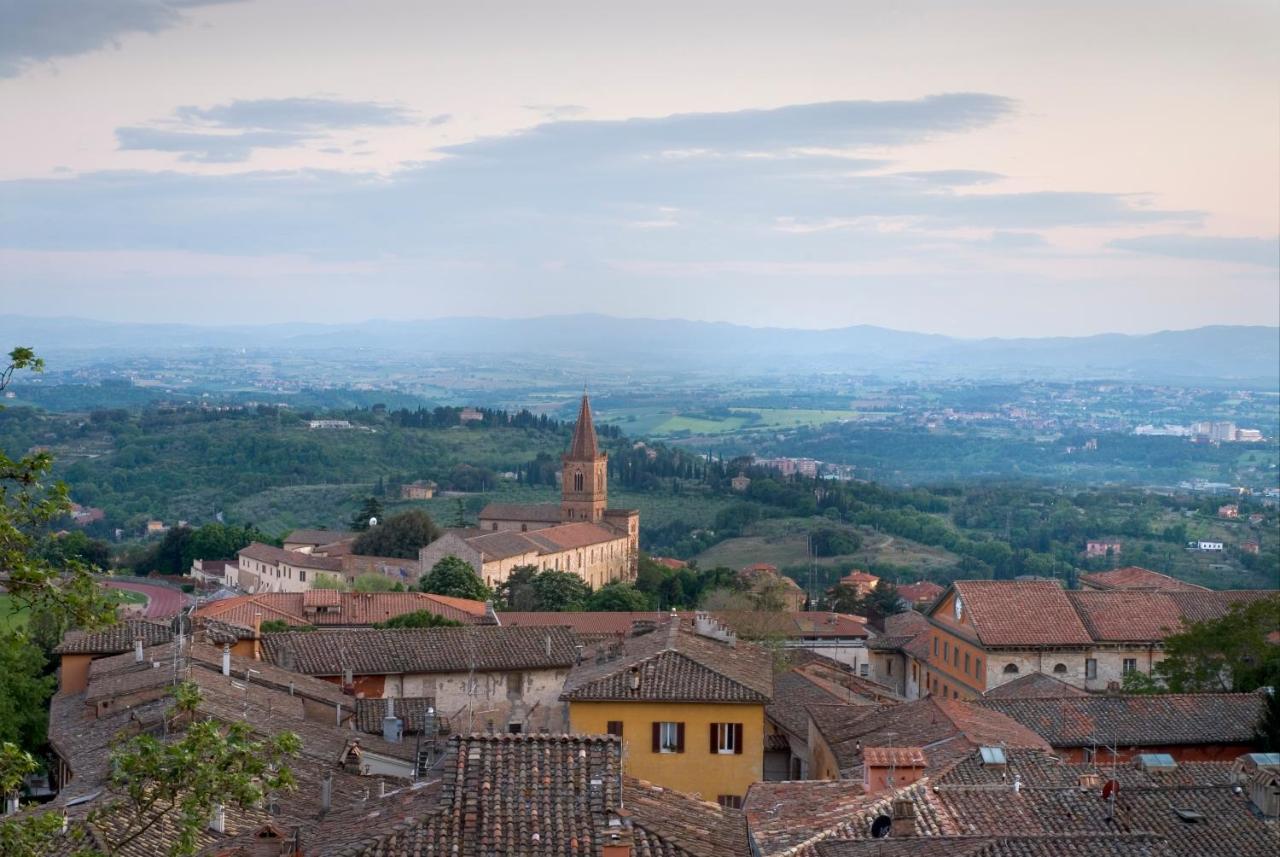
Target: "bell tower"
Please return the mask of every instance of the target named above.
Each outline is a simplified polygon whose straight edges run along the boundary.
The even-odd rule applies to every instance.
[[[570,449],[562,458],[562,493],[561,518],[563,522],[583,522],[602,523],[607,504],[607,454],[599,450],[588,397],[584,391]]]

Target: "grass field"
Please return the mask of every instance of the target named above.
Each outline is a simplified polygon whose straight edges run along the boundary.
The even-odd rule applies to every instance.
[[[749,529],[747,535],[724,541],[697,555],[699,566],[705,568],[720,566],[739,568],[755,562],[767,562],[780,568],[802,566],[808,564],[807,533],[815,527],[831,525],[823,519],[784,518],[761,521]],[[818,566],[833,566],[850,563],[863,566],[880,563],[906,566],[924,571],[953,564],[959,559],[947,551],[862,528],[852,527],[863,540],[863,547],[853,554],[816,559]]]
[[[667,408],[640,408],[603,411],[596,417],[601,423],[617,423],[630,435],[657,438],[692,435],[703,436],[729,435],[756,430],[773,430],[803,426],[814,426],[854,420],[875,420],[885,415],[879,412],[826,409],[748,408],[729,407],[729,415],[722,417],[683,413]]]

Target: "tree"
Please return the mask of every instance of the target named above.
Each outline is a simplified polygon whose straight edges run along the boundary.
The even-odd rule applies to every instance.
[[[375,526],[367,529],[357,537],[353,545],[353,552],[359,555],[417,559],[420,549],[440,537],[440,530],[428,514],[421,510],[413,509],[391,517]]]
[[[1269,636],[1280,631],[1280,594],[1260,600],[1233,604],[1227,613],[1220,618],[1188,624],[1164,640],[1165,658],[1154,666],[1150,679],[1131,673],[1126,677],[1126,689],[1137,691],[1167,690],[1176,693],[1199,692],[1249,692],[1259,688],[1280,686],[1280,646],[1270,642]]]
[[[856,553],[861,547],[861,539],[857,533],[847,530],[822,527],[813,531],[810,537],[810,542],[814,555],[818,557],[828,557]]]
[[[469,564],[453,555],[449,555],[437,562],[428,573],[419,580],[418,587],[420,591],[434,594],[478,600],[487,600],[491,593]]]
[[[571,572],[548,569],[536,575],[532,583],[539,610],[550,612],[581,611],[591,593],[590,588],[581,577]]]
[[[1255,740],[1261,752],[1280,752],[1280,689],[1273,687],[1265,692],[1265,705],[1264,712],[1256,728]]]
[[[163,819],[177,829],[171,855],[191,855],[197,850],[199,836],[218,807],[252,808],[263,803],[267,793],[294,789],[295,781],[285,762],[301,750],[301,740],[289,731],[264,739],[256,737],[249,722],[234,722],[226,726],[214,720],[193,720],[201,696],[196,686],[188,683],[175,689],[175,704],[167,713],[172,729],[186,724],[181,738],[166,742],[147,734],[138,735],[112,755],[112,787],[119,795],[98,813],[111,815],[113,824],[99,827],[109,853],[119,851]]]
[[[65,846],[78,844],[83,837],[77,830],[71,844],[63,840],[54,845],[61,832],[61,813],[47,812],[0,819],[0,854],[13,857],[42,857],[50,853],[65,853],[73,850]],[[11,742],[4,742],[0,747],[0,799],[17,794],[25,777],[39,768],[38,764],[32,755]]]
[[[41,746],[46,739],[48,702],[54,688],[55,678],[51,675],[45,675],[46,658],[41,649],[30,644],[18,634],[10,632],[0,636],[0,741],[12,742],[24,749],[33,750]]]
[[[315,589],[346,590],[346,584],[342,578],[336,575],[319,572],[314,575],[310,588]]]
[[[537,594],[533,586],[533,580],[539,572],[536,566],[522,565],[512,569],[506,580],[499,584],[497,593],[505,610],[520,611],[535,611],[539,610]]]
[[[383,514],[383,505],[376,497],[370,496],[365,499],[359,511],[354,515],[350,524],[352,530],[362,532],[370,529],[370,522],[374,519],[382,520]]]
[[[394,591],[398,583],[388,576],[375,572],[366,572],[357,576],[353,582],[352,589],[357,592],[387,592]]]
[[[50,524],[70,512],[70,502],[65,484],[50,482],[53,458],[46,452],[36,452],[15,460],[0,451],[0,569],[7,571],[6,592],[16,604],[30,608],[41,606],[60,613],[65,620],[84,628],[95,628],[115,621],[114,606],[103,594],[91,574],[91,568],[80,559],[69,559],[56,565],[41,557],[36,549],[39,536]],[[8,386],[15,372],[21,370],[42,371],[44,364],[29,347],[17,347],[10,352],[8,365],[0,370],[0,392]]]
[[[398,615],[376,625],[380,628],[421,628],[450,627],[461,626],[460,622],[446,618],[428,610],[420,610]]]
[[[607,584],[594,592],[588,597],[584,609],[591,611],[614,612],[635,612],[651,610],[652,606],[649,597],[630,583],[615,582]]]

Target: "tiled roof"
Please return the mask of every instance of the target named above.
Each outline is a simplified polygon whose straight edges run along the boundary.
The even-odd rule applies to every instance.
[[[442,767],[441,799],[433,812],[361,845],[326,852],[337,857],[403,857],[503,855],[596,855],[614,832],[640,857],[746,857],[746,837],[740,814],[621,777],[621,748],[617,739],[609,736],[474,735],[453,738]],[[632,821],[631,827],[608,824],[624,804]]]
[[[919,747],[895,747],[871,746],[865,748],[863,752],[863,764],[877,767],[924,767],[927,763],[927,758],[924,750]]]
[[[878,581],[880,577],[861,570],[855,570],[841,578],[841,583],[870,583]]]
[[[479,514],[479,520],[523,521],[528,522],[560,523],[562,519],[562,512],[558,504],[531,504],[489,503]]]
[[[1089,696],[1087,692],[1045,673],[1032,672],[1005,683],[985,692],[984,699],[1036,699]]]
[[[1025,788],[1071,788],[1079,786],[1082,775],[1094,774],[1104,779],[1115,779],[1122,788],[1154,788],[1228,786],[1234,783],[1230,762],[1180,762],[1173,771],[1156,773],[1146,771],[1131,763],[1123,763],[1112,766],[1105,751],[1099,752],[1098,763],[1067,763],[1060,757],[1044,751],[1006,748],[1006,766],[1002,769],[985,766],[978,752],[968,753],[932,778],[931,783],[936,787],[973,786],[1007,786],[1016,775]]]
[[[970,619],[982,644],[988,646],[1085,645],[1093,641],[1060,585],[1053,581],[984,581],[967,580],[954,582],[953,587],[962,596],[965,613]]]
[[[813,705],[838,705],[845,704],[841,699],[818,685],[802,673],[790,669],[774,678],[774,699],[766,708],[766,717],[792,735],[807,739],[808,721],[808,706]]]
[[[1134,566],[1129,566],[1108,571],[1082,574],[1079,579],[1081,584],[1086,587],[1103,590],[1152,590],[1171,591],[1175,590],[1190,591],[1208,591],[1204,588],[1161,573]]]
[[[304,609],[319,607],[339,606],[341,602],[341,594],[338,590],[330,589],[311,589],[302,593],[302,602]]]
[[[707,638],[673,624],[649,634],[625,639],[619,658],[584,662],[574,669],[566,682],[561,699],[581,701],[632,700],[749,703],[766,704],[772,696],[772,658],[766,650],[742,641],[732,644]],[[638,688],[632,689],[633,675],[639,677]]]
[[[818,857],[1172,857],[1171,846],[1163,839],[1147,833],[1123,834],[1076,834],[1072,833],[1029,836],[938,837],[904,840],[879,840],[865,841],[845,840],[824,842],[817,847]]]
[[[405,734],[422,732],[426,730],[428,710],[434,718],[434,699],[429,697],[397,697],[394,701],[394,715],[402,720]],[[388,700],[384,698],[356,698],[354,702],[356,714],[356,728],[363,732],[381,735],[383,730],[383,722],[388,710]]]
[[[558,626],[569,628],[579,635],[607,635],[624,636],[632,631],[637,622],[655,625],[667,623],[671,614],[660,611],[618,612],[569,611],[565,612],[533,612],[514,611],[497,613],[499,624],[509,627],[524,626],[535,627]],[[692,613],[678,614],[681,621],[692,617]]]
[[[890,747],[923,747],[927,749],[930,764],[936,768],[975,747],[994,745],[1049,750],[1050,746],[1042,737],[1009,717],[960,701],[930,697],[922,700],[868,710],[841,706],[811,706],[810,711],[814,724],[826,740],[839,765],[842,775],[849,776],[859,770],[863,760],[863,748],[875,746]],[[938,745],[951,740],[950,746],[941,749]]]
[[[173,637],[169,625],[139,620],[124,620],[102,630],[89,633],[73,631],[67,633],[60,644],[53,650],[55,654],[115,654],[134,650],[136,639],[142,639],[145,646],[167,642]]]
[[[486,561],[499,560],[522,555],[540,553],[540,547],[526,538],[527,534],[510,531],[495,531],[466,538],[466,544],[480,551]]]
[[[341,631],[324,630],[264,634],[262,640],[264,655],[270,662],[312,675],[340,676],[348,669],[355,675],[427,673],[567,668],[576,662],[575,638],[568,630],[556,627],[530,628],[473,625],[459,628],[409,629],[352,629]]]
[[[1165,592],[1149,591],[1113,590],[1109,591],[1077,591],[1066,593],[1093,639],[1100,642],[1161,640],[1182,628],[1181,613],[1176,603]]]
[[[714,616],[742,636],[750,638],[780,636],[791,638],[865,638],[869,636],[864,617],[849,614],[821,611],[733,611],[723,610],[714,612]]]
[[[296,551],[290,551],[270,545],[256,542],[240,550],[237,555],[245,557],[261,562],[274,565],[283,563],[300,568],[327,571],[342,571],[341,558],[320,556]]]
[[[484,604],[478,601],[416,592],[384,592],[380,593],[340,592],[333,590],[310,590],[306,592],[278,593],[265,593],[227,598],[205,604],[194,611],[194,617],[205,617],[251,628],[256,615],[261,614],[263,621],[280,620],[292,626],[360,626],[384,622],[396,616],[424,610],[448,619],[465,623],[473,622],[484,615]],[[333,593],[338,599],[336,611],[318,611],[315,599],[327,599],[333,596],[319,593]],[[307,604],[307,596],[315,593],[310,610]]]
[[[933,601],[945,591],[944,587],[930,581],[922,581],[917,583],[897,585],[897,591],[900,597],[912,602]]]
[[[1263,698],[1258,694],[1152,694],[1148,695],[1079,696],[1054,699],[998,699],[989,697],[975,700],[975,704],[1003,714],[1041,735],[1055,747],[1078,747],[1109,744],[1140,746],[1250,743],[1263,712]]]
[[[337,530],[309,529],[296,529],[287,534],[282,541],[287,544],[303,544],[315,546],[325,545],[354,538],[359,534],[354,532]]]
[[[1228,590],[1226,591],[1194,592],[1172,592],[1169,596],[1178,606],[1182,615],[1187,622],[1200,622],[1219,618],[1228,613],[1233,605],[1238,604],[1246,605],[1262,600],[1280,598],[1280,593],[1276,590]]]
[[[574,549],[614,541],[622,537],[616,531],[588,522],[574,522],[530,531],[522,534],[531,542],[539,546],[544,553]]]

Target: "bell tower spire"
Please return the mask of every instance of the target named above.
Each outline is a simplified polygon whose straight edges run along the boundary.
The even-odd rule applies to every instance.
[[[589,397],[584,390],[570,448],[562,459],[562,502],[561,517],[564,522],[602,522],[607,504],[607,454],[600,451],[593,423]]]

